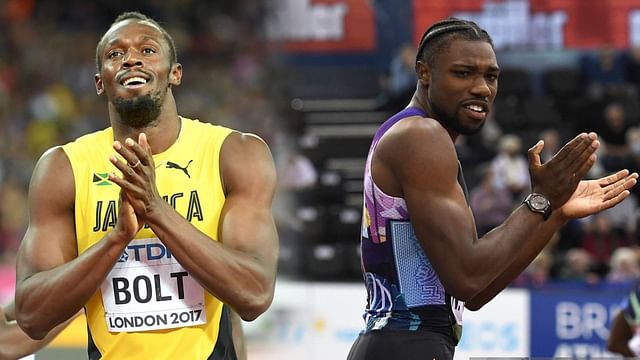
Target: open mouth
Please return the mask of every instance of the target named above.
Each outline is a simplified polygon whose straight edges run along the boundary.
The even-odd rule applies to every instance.
[[[135,88],[143,86],[147,84],[148,80],[142,77],[138,76],[136,76],[128,78],[121,82],[121,85],[128,88]]]
[[[486,113],[486,109],[484,107],[477,105],[467,105],[464,107],[472,111],[480,113]]]
[[[477,113],[486,114],[487,112],[487,107],[485,106],[478,105],[474,104],[464,105],[465,108]]]
[[[471,118],[480,121],[482,121],[486,119],[489,109],[488,105],[483,103],[479,103],[468,103],[463,105],[463,107],[466,111],[467,115]]]
[[[464,108],[477,113],[481,113],[485,114],[489,112],[489,106],[488,102],[484,101],[476,100],[469,100],[471,101],[466,101],[461,104]]]

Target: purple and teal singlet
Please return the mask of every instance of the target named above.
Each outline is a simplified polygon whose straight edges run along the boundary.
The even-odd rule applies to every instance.
[[[404,198],[387,195],[374,183],[371,172],[371,162],[374,151],[380,139],[393,125],[406,118],[416,116],[427,117],[426,113],[416,107],[409,107],[398,113],[383,123],[374,136],[367,159],[364,175],[364,203],[361,242],[363,275],[368,293],[367,306],[364,316],[365,324],[364,333],[375,330],[427,330],[452,336],[455,345],[459,340],[462,330],[462,314],[465,304],[447,293],[415,234]],[[467,190],[460,167],[458,180],[468,200]]]

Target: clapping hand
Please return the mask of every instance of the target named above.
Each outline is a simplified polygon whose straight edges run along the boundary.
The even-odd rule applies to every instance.
[[[141,133],[138,138],[137,142],[130,138],[126,139],[123,144],[115,140],[113,147],[124,159],[124,162],[114,156],[109,159],[123,174],[122,178],[118,177],[113,174],[110,175],[110,180],[119,186],[139,218],[144,218],[153,208],[157,207],[160,202],[164,201],[158,192],[156,184],[155,164],[152,155],[151,149],[147,140],[146,134]]]
[[[541,140],[528,151],[533,192],[540,192],[548,198],[555,211],[566,220],[584,217],[615,206],[629,196],[630,190],[637,182],[638,173],[631,173],[625,169],[612,175],[593,180],[582,180],[596,161],[596,151],[600,145],[595,133],[582,133],[563,146],[553,158],[544,164],[541,163],[540,154],[545,144]]]
[[[637,183],[638,175],[636,172],[630,174],[628,170],[622,170],[612,175],[593,180],[584,180],[580,181],[576,189],[568,201],[560,208],[560,212],[565,219],[574,219],[584,217],[612,207],[618,204],[630,195],[630,189]]]

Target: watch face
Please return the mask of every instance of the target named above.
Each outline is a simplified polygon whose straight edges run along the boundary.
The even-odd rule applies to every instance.
[[[547,205],[547,201],[544,197],[539,195],[534,195],[530,200],[532,207],[539,210],[544,210]]]

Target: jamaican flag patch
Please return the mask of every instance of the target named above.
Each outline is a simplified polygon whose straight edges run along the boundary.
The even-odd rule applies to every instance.
[[[92,181],[94,185],[102,186],[113,185],[111,184],[113,183],[108,180],[108,173],[95,173],[94,172]]]

